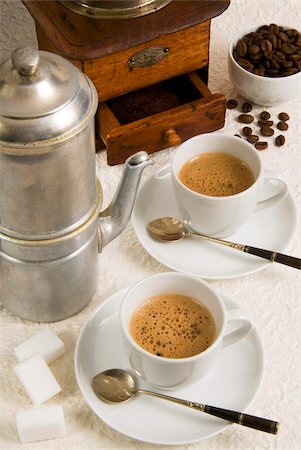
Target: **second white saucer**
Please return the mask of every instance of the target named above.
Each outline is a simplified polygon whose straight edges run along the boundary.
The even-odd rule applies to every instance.
[[[267,266],[270,262],[261,258],[197,238],[187,238],[174,242],[159,242],[149,236],[146,227],[149,221],[165,216],[173,216],[179,218],[175,197],[173,191],[169,166],[165,166],[150,177],[139,190],[132,215],[132,224],[140,243],[151,256],[166,266],[175,270],[207,279],[222,279],[238,277],[256,272]],[[247,223],[237,232],[231,236],[227,237],[227,240],[256,247],[282,252],[295,234],[297,223],[297,210],[292,196],[290,192],[285,199],[271,208],[255,213]]]
[[[84,397],[90,407],[101,420],[114,429],[127,436],[145,442],[160,445],[183,445],[206,439],[220,433],[228,427],[239,427],[221,419],[166,401],[144,395],[138,395],[128,402],[112,404],[101,401],[94,393],[91,382],[96,374],[108,369],[119,368],[131,371],[129,364],[125,357],[119,319],[119,307],[126,290],[122,290],[113,295],[100,305],[92,314],[79,335],[76,346],[74,359],[77,382]],[[169,391],[167,395],[238,411],[245,411],[256,396],[262,380],[264,367],[263,350],[262,342],[258,331],[255,327],[244,339],[222,350],[214,366],[200,381],[176,391]],[[226,309],[232,309],[238,306],[233,300],[220,293]],[[142,388],[161,391],[152,387],[139,378],[139,386]],[[245,428],[246,433],[251,432]]]

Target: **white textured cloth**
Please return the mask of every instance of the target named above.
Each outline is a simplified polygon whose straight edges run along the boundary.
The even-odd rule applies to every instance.
[[[231,280],[210,282],[252,313],[264,342],[266,367],[263,382],[257,397],[247,412],[260,416],[279,420],[281,427],[278,437],[234,426],[209,440],[188,446],[177,447],[181,450],[185,448],[206,450],[235,449],[261,449],[296,450],[300,448],[301,384],[301,308],[300,300],[301,274],[297,270],[275,264],[255,274]],[[60,439],[23,445],[23,449],[88,450],[119,448],[124,449],[146,449],[155,447],[125,437],[104,424],[91,410],[80,392],[76,382],[73,363],[74,348],[78,334],[92,312],[108,296],[148,275],[168,269],[149,256],[139,243],[130,223],[123,233],[108,246],[99,257],[98,272],[99,278],[98,290],[90,304],[76,316],[66,320],[48,325],[65,342],[66,354],[51,365],[51,369],[62,388],[62,392],[53,399],[48,404],[63,404],[68,435]],[[210,58],[210,87],[212,91],[236,97],[227,72],[227,46],[231,37],[243,27],[248,28],[254,25],[274,22],[301,29],[301,15],[300,0],[288,1],[232,0],[230,7],[224,14],[212,20]],[[12,369],[16,362],[13,349],[24,340],[43,329],[46,325],[21,320],[2,308],[0,312],[0,400],[0,448],[7,450],[21,448],[15,428],[15,414],[17,410],[30,407],[28,399],[17,381]],[[270,144],[269,150],[262,153],[265,167],[279,170],[288,178],[291,191],[297,204],[299,219],[301,211],[301,113],[300,104],[294,101],[285,105],[268,109],[274,114],[283,110],[291,114],[290,127],[286,133],[287,143],[280,149]],[[36,45],[35,31],[32,20],[19,0],[1,0],[2,17],[0,43],[3,51],[25,44]],[[102,183],[106,206],[112,197],[118,182],[122,167],[107,167],[104,153],[97,156],[97,174]],[[287,254],[301,255],[301,226],[299,221],[296,236],[286,250]],[[235,134],[239,128],[233,111],[227,111],[225,131]],[[148,177],[158,166],[146,169],[143,178]],[[263,109],[256,106],[255,113]]]

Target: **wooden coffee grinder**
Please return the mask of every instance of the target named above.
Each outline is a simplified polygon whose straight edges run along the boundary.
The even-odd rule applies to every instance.
[[[33,0],[22,0],[35,21],[39,48],[59,54],[70,61],[83,71],[94,83],[98,92],[99,104],[96,120],[96,129],[98,148],[106,148],[108,165],[120,164],[130,155],[142,149],[150,153],[175,145],[195,135],[220,129],[224,126],[226,98],[218,93],[212,94],[207,86],[208,78],[210,32],[211,19],[220,14],[229,6],[230,0],[171,1],[149,14],[128,18],[109,18],[99,17],[95,13],[96,9],[76,10],[73,4],[85,2],[68,2]]]

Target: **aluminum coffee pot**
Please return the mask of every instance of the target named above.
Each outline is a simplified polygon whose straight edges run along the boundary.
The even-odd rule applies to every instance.
[[[78,312],[90,301],[97,287],[97,256],[104,246],[121,233],[129,220],[143,169],[152,162],[146,152],[139,152],[126,161],[123,174],[111,205],[101,213],[102,199],[102,188],[95,175],[95,144],[94,117],[98,102],[97,93],[91,81],[70,63],[57,55],[28,48],[14,50],[11,58],[4,62],[0,69],[0,302],[13,313],[25,319],[42,322],[50,322],[64,319]]]

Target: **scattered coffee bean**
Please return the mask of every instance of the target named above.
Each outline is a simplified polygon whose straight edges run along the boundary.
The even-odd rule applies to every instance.
[[[230,99],[228,100],[226,105],[227,109],[233,109],[237,108],[238,104],[237,100],[233,99]]]
[[[289,127],[287,123],[285,121],[281,121],[277,124],[277,128],[282,131],[286,131]]]
[[[241,138],[242,137],[238,134],[234,134],[235,137]]]
[[[265,127],[262,127],[260,131],[262,135],[268,137],[268,136],[272,136],[274,134],[274,130],[271,128],[267,126],[263,126]]]
[[[262,127],[266,126],[270,127],[275,123],[271,120],[260,120],[257,122],[260,127]]]
[[[244,113],[247,113],[251,111],[252,109],[252,104],[248,102],[247,102],[243,103],[243,104],[241,108]]]
[[[294,29],[286,29],[275,24],[261,26],[255,31],[243,36],[238,42],[233,52],[234,59],[246,70],[260,76],[271,77],[285,77],[301,71],[301,33]]]
[[[263,120],[267,120],[271,118],[269,117],[271,117],[269,112],[265,111],[263,111],[260,113],[260,118]]]
[[[255,143],[255,148],[260,151],[263,150],[264,150],[268,148],[268,143],[263,141],[257,141],[259,142]]]
[[[242,131],[245,137],[246,136],[250,136],[252,133],[252,129],[249,127],[243,127]]]
[[[250,135],[248,136],[247,137],[247,141],[252,144],[256,144],[254,143],[258,142],[259,138],[257,135]]]
[[[238,116],[238,120],[239,122],[248,124],[253,122],[254,121],[254,117],[252,115],[246,114],[242,114]]]
[[[285,141],[285,137],[282,135],[278,135],[280,136],[277,136],[275,140],[275,144],[276,146],[280,146],[284,145]]]
[[[278,117],[280,117],[278,118],[282,121],[286,121],[290,119],[290,117],[287,113],[283,112],[281,112]]]

